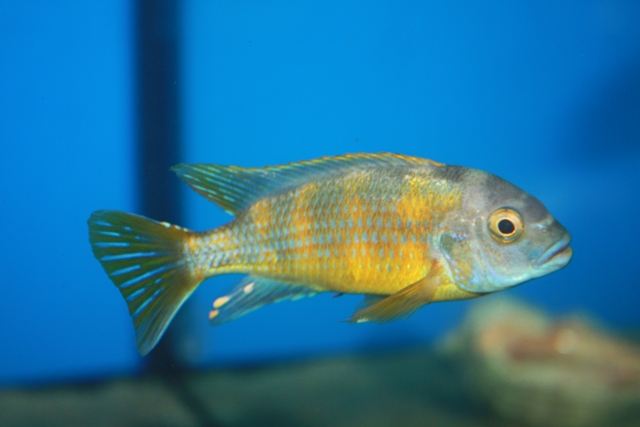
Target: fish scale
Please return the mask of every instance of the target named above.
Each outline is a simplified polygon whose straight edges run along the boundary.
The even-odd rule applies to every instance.
[[[201,240],[194,250],[195,265],[203,266],[205,276],[229,272],[262,275],[271,279],[310,286],[320,290],[374,294],[386,294],[396,292],[424,276],[429,268],[428,257],[429,249],[425,236],[429,234],[428,222],[420,219],[426,210],[434,217],[433,205],[443,205],[442,196],[428,190],[416,194],[414,175],[390,176],[382,171],[378,173],[355,173],[314,183],[258,201],[231,223],[223,233],[232,233],[226,241],[237,242],[225,245],[227,249],[221,262],[208,262],[212,244],[225,241],[218,230],[214,230]],[[380,181],[386,181],[387,185],[381,186]],[[452,199],[449,192],[445,198]],[[234,249],[238,255],[233,257]]]

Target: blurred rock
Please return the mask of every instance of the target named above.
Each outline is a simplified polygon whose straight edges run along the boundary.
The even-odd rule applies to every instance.
[[[583,318],[556,320],[525,304],[506,299],[493,298],[477,303],[459,329],[447,337],[441,348],[445,354],[453,355],[461,361],[467,380],[496,413],[508,420],[532,426],[579,426],[640,425],[640,349],[594,326]]]
[[[64,384],[39,388],[34,386],[0,391],[0,427],[63,426],[142,426],[214,426],[237,427],[261,426],[350,427],[358,426],[447,427],[601,426],[636,427],[640,425],[640,354],[638,348],[614,336],[583,318],[557,321],[527,305],[493,297],[477,304],[460,328],[450,335],[440,348],[389,349],[387,353],[351,354],[322,359],[280,361],[267,365],[180,372],[171,380],[150,375],[85,384]]]

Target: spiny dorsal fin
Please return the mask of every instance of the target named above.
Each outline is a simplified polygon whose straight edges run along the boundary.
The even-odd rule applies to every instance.
[[[322,157],[317,159],[263,168],[244,168],[236,166],[224,166],[212,164],[180,164],[171,169],[194,190],[232,215],[239,213],[263,197],[305,184],[317,179],[340,175],[356,170],[371,168],[383,168],[428,165],[440,166],[441,164],[421,158],[389,153],[377,154],[350,154],[332,157]]]

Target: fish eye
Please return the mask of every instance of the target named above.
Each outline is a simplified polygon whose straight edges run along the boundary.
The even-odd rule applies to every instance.
[[[516,240],[522,233],[524,226],[521,216],[515,210],[508,208],[501,208],[492,213],[488,221],[489,230],[494,238],[503,243],[510,243]]]
[[[511,220],[507,219],[501,219],[498,223],[498,230],[504,235],[509,235],[514,233],[515,231],[515,226]]]

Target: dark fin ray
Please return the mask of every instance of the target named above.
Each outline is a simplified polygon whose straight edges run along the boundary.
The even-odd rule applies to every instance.
[[[277,166],[260,168],[245,168],[234,166],[224,166],[212,164],[181,164],[170,168],[194,190],[232,215],[244,210],[261,198],[323,178],[335,176],[358,170],[365,170],[375,167],[423,166],[425,165],[440,166],[440,164],[426,159],[389,153],[377,154],[350,154],[341,156],[329,157]]]
[[[304,297],[309,297],[314,295],[320,291],[308,286],[293,285],[269,279],[252,276],[247,276],[234,288],[232,292],[215,300],[209,316],[211,325],[218,325],[233,320],[259,308],[267,304],[280,302],[286,300],[295,300]]]
[[[376,295],[368,295],[348,321],[351,323],[360,323],[367,322],[384,323],[407,318],[424,305],[432,302],[438,287],[441,283],[441,279],[442,267],[435,261],[426,277],[387,297],[383,297]]]
[[[140,216],[114,211],[101,210],[93,213],[88,221],[90,241],[94,255],[122,294],[126,302],[135,327],[137,346],[143,357],[153,348],[161,337],[177,311],[198,285],[201,280],[192,274],[185,256],[185,240],[190,232],[179,227],[154,221]]]

